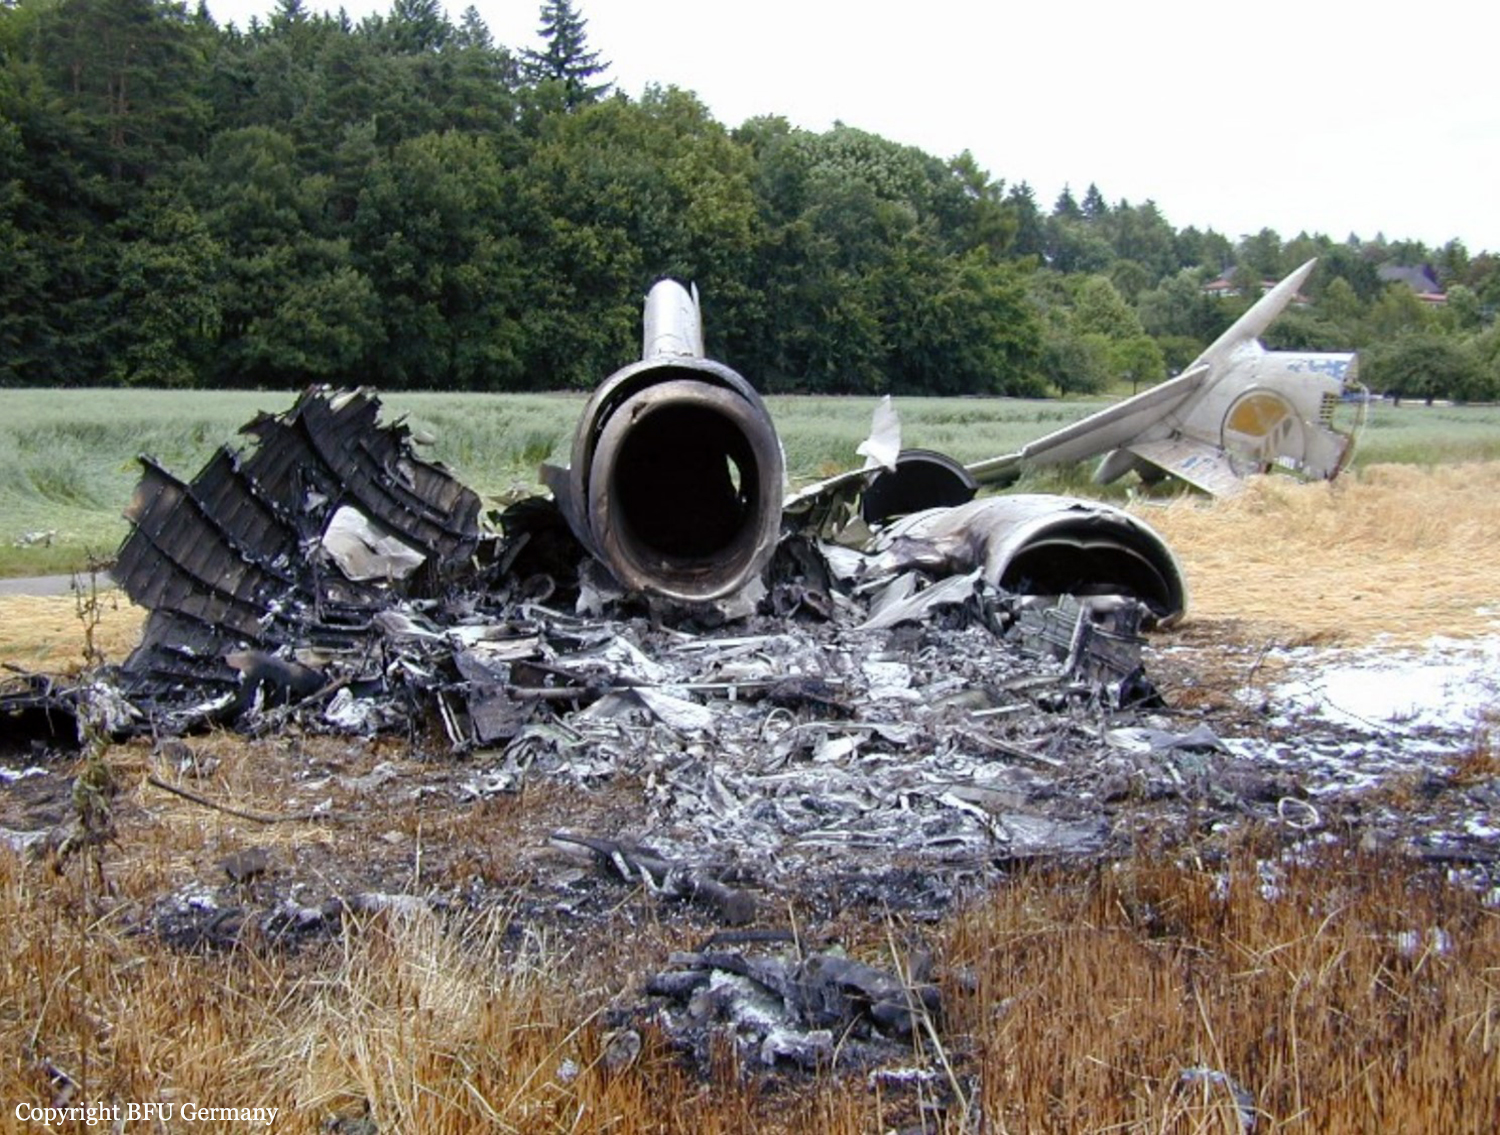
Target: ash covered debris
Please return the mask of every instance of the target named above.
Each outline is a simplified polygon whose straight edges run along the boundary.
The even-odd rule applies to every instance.
[[[732,876],[771,888],[858,851],[878,873],[943,859],[959,874],[1038,855],[1097,853],[1114,837],[1097,808],[1071,806],[1056,793],[1059,772],[1096,759],[1103,720],[1150,699],[1140,668],[1141,625],[1178,616],[1186,599],[1175,559],[1150,529],[1115,509],[1057,498],[1003,498],[932,510],[872,531],[859,513],[862,489],[901,461],[897,416],[883,404],[864,470],[783,502],[780,447],[761,401],[735,372],[702,357],[696,297],[668,281],[648,299],[642,359],[611,376],[581,418],[571,469],[551,471],[558,501],[531,500],[506,512],[498,536],[481,530],[478,497],[442,468],[415,457],[402,426],[379,426],[377,400],[364,391],[308,390],[286,414],[260,416],[246,428],[254,448],[221,450],[189,484],[147,458],[115,574],[133,600],[151,610],[142,643],[114,676],[134,716],[114,732],[180,733],[218,723],[261,734],[285,726],[344,733],[404,732],[418,747],[476,754],[467,798],[505,791],[540,773],[591,783],[642,776],[647,812],[631,839],[650,848],[659,869],[633,865],[662,897],[710,896]],[[684,874],[702,846],[733,846],[744,865]],[[1064,591],[1087,596],[1045,613]],[[907,484],[902,508],[923,495]]]
[[[729,1041],[743,1067],[862,1068],[910,1055],[929,1036],[936,1036],[941,1016],[941,995],[924,973],[902,975],[828,951],[803,953],[787,934],[782,951],[732,949],[734,934],[711,939],[701,950],[671,954],[669,968],[648,978],[644,990],[652,1000],[636,1012],[654,1016],[673,1043],[689,1052],[705,1073],[711,1069],[716,1041]]]
[[[1138,744],[1145,735],[1197,738],[1200,718],[1165,715],[1141,664],[1144,629],[1180,618],[1187,592],[1172,551],[1139,519],[1098,503],[1022,495],[969,501],[973,477],[950,461],[901,449],[897,415],[882,403],[859,469],[780,500],[781,458],[761,402],[735,373],[702,357],[696,298],[675,285],[652,291],[641,359],[611,376],[578,424],[572,469],[551,471],[559,499],[534,498],[507,509],[495,534],[479,523],[480,499],[444,469],[415,457],[402,426],[380,426],[374,396],[313,388],[288,411],[251,422],[252,449],[222,451],[188,484],[147,459],[116,574],[150,614],[143,642],[118,671],[59,686],[24,677],[2,706],[42,744],[62,738],[82,707],[111,706],[106,733],[166,735],[230,723],[247,732],[401,733],[416,754],[468,754],[447,792],[455,807],[513,792],[539,776],[601,792],[637,785],[628,820],[577,830],[647,858],[611,857],[607,877],[713,910],[715,886],[755,896],[815,877],[836,883],[828,901],[870,901],[928,915],[1005,865],[1042,857],[1099,855],[1129,848],[1144,828],[1182,830],[1232,814],[1278,819],[1316,765],[1294,744]],[[704,490],[685,504],[721,515],[706,543],[679,518],[682,484]]]
[[[859,494],[875,476],[901,467],[898,419],[883,403],[863,474],[801,495],[783,512],[781,449],[763,403],[740,375],[704,357],[696,294],[663,280],[646,300],[642,358],[608,378],[582,414],[570,469],[545,471],[557,499],[526,501],[502,517],[503,538],[480,530],[478,497],[440,467],[416,458],[402,426],[378,426],[378,402],[364,391],[308,390],[286,414],[262,415],[244,429],[257,443],[247,454],[226,447],[188,484],[146,457],[115,574],[130,597],[150,611],[142,642],[120,669],[119,683],[149,729],[169,734],[216,722],[263,730],[288,722],[366,733],[387,727],[438,733],[459,750],[508,745],[545,721],[595,730],[632,710],[683,736],[726,733],[736,705],[859,716],[884,702],[930,698],[895,649],[850,644],[849,635],[923,622],[957,629],[976,623],[1057,656],[1061,673],[1034,678],[1095,700],[1137,695],[1140,623],[1180,615],[1186,596],[1175,559],[1151,529],[1115,509],[1057,498],[1000,498],[926,511],[886,527],[860,552],[814,539],[838,509],[857,517]],[[1070,609],[1070,649],[1049,648],[1050,623],[1022,610],[1013,595],[1058,594],[1121,595]],[[993,702],[995,665],[983,664],[986,680],[935,675],[944,692],[961,682]],[[902,490],[903,507],[924,495],[921,482]],[[887,657],[853,666],[851,649]],[[482,542],[493,557],[482,571],[473,557]],[[850,544],[855,528],[833,534]]]
[[[403,733],[416,751],[470,755],[450,794],[457,805],[511,792],[538,776],[585,787],[640,785],[628,824],[582,831],[609,846],[614,882],[715,909],[714,894],[784,889],[858,861],[837,896],[932,914],[1003,866],[1040,857],[1091,856],[1129,848],[1143,824],[1191,825],[1191,808],[1275,816],[1290,779],[1221,746],[1122,744],[1133,728],[1175,732],[1142,668],[1143,629],[1181,617],[1187,591],[1172,551],[1140,520],[1104,505],[1056,497],[1010,496],[968,501],[962,466],[901,450],[897,415],[882,404],[860,469],[780,500],[781,456],[763,406],[737,374],[702,357],[696,298],[674,284],[651,296],[642,358],[609,378],[578,424],[572,468],[549,473],[559,498],[522,501],[485,530],[478,497],[445,470],[415,457],[402,426],[379,426],[377,400],[363,391],[308,390],[290,411],[251,422],[253,449],[221,451],[190,484],[147,460],[116,573],[133,599],[152,610],[142,643],[114,677],[125,697],[115,733],[174,734],[220,723],[255,732]],[[33,722],[67,709],[68,692],[29,686],[22,708]],[[711,541],[678,512],[717,514]],[[720,895],[716,917],[732,923],[746,907]],[[895,474],[894,488],[866,509],[865,492]],[[894,517],[931,496],[959,503]]]
[[[1049,601],[999,588],[982,563],[967,572],[938,541],[919,534],[865,553],[820,542],[793,518],[765,575],[765,597],[728,619],[722,601],[695,604],[626,592],[572,539],[556,509],[536,500],[508,514],[503,538],[481,533],[477,498],[442,470],[414,459],[399,428],[376,429],[372,397],[313,389],[289,413],[253,423],[259,446],[247,456],[224,451],[189,485],[148,464],[117,573],[133,599],[153,607],[144,640],[116,678],[135,717],[116,732],[180,733],[218,722],[250,731],[403,732],[418,750],[470,753],[455,804],[511,791],[543,775],[589,787],[638,782],[644,787],[630,830],[586,837],[647,849],[610,857],[659,901],[694,901],[725,924],[750,918],[758,891],[774,891],[856,856],[865,869],[839,886],[839,895],[936,915],[961,888],[1003,864],[1044,856],[1097,854],[1126,838],[1087,797],[1071,802],[1058,784],[1098,758],[1103,723],[1136,720],[1128,703],[1150,693],[1140,674],[1141,623],[1162,614],[1131,598],[1087,597],[1045,614]],[[892,884],[917,864],[938,868],[918,888]],[[402,492],[369,488],[383,476],[401,482]],[[366,579],[371,562],[389,564],[387,578]],[[474,563],[482,543],[491,567]]]
[[[591,856],[602,866],[613,867],[626,882],[641,882],[653,894],[696,901],[710,908],[720,922],[726,925],[740,925],[754,921],[758,909],[753,895],[725,884],[711,874],[688,864],[667,859],[653,848],[616,840],[607,840],[564,832],[555,832],[551,838],[552,844],[568,854],[583,853]]]

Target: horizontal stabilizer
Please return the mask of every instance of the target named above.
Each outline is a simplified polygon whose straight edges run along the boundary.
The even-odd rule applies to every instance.
[[[1209,365],[1197,365],[1176,377],[1049,434],[1024,446],[1019,455],[1025,461],[1046,464],[1065,464],[1088,459],[1125,445],[1151,427],[1158,426],[1204,384],[1210,373]],[[967,468],[979,481],[986,481],[992,462],[982,462]]]
[[[1126,448],[1136,457],[1214,496],[1230,497],[1244,490],[1245,483],[1236,473],[1224,451],[1213,445],[1183,437],[1137,443]]]

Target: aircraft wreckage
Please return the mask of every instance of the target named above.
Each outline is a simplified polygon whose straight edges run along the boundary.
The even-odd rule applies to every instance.
[[[1021,465],[1066,464],[1101,457],[1094,479],[1105,484],[1133,471],[1150,481],[1171,474],[1213,495],[1233,495],[1242,489],[1246,475],[1280,469],[1311,479],[1334,479],[1352,456],[1354,439],[1362,418],[1347,430],[1335,427],[1335,413],[1346,393],[1364,393],[1357,379],[1357,358],[1351,353],[1266,351],[1258,339],[1297,294],[1317,263],[1312,259],[1272,288],[1180,374],[1170,380],[1026,445],[1017,453],[979,463],[967,471],[978,480],[1002,479]]]
[[[1416,834],[1358,796],[1375,766],[1409,772],[1399,738],[1363,738],[1347,763],[1348,737],[1314,733],[1308,760],[1271,741],[1221,741],[1206,725],[1171,733],[1141,667],[1141,628],[1183,616],[1187,590],[1173,553],[1146,523],[1107,505],[1032,494],[973,499],[988,471],[901,446],[885,406],[866,445],[867,467],[783,499],[782,450],[764,404],[739,374],[703,357],[696,299],[675,284],[658,284],[647,304],[644,356],[607,380],[581,415],[569,467],[545,474],[555,498],[518,502],[487,527],[478,495],[414,452],[402,425],[380,425],[376,400],[362,391],[309,390],[288,410],[247,424],[253,447],[223,449],[188,483],[146,459],[114,577],[149,614],[140,645],[116,671],[96,671],[70,690],[38,681],[0,698],[9,741],[27,728],[44,743],[84,733],[175,735],[210,726],[296,731],[255,769],[278,813],[227,808],[185,786],[211,773],[189,743],[155,745],[149,784],[258,824],[290,819],[349,825],[350,839],[243,847],[218,864],[218,887],[174,864],[173,888],[128,917],[180,949],[340,933],[344,912],[439,910],[491,901],[574,928],[624,906],[617,889],[696,905],[723,930],[649,976],[639,1000],[611,1008],[604,1055],[641,1043],[632,1025],[648,1021],[709,1071],[727,1034],[747,1067],[910,1064],[917,1024],[936,1030],[942,1004],[915,956],[888,972],[764,925],[796,900],[815,925],[865,905],[885,922],[932,919],[1015,864],[1043,857],[1121,855],[1149,838],[1196,837],[1223,818],[1257,816],[1295,837],[1357,823],[1491,883],[1493,786],[1456,778],[1448,790],[1428,777]],[[1137,400],[1069,429],[1080,450],[1144,455],[1155,442],[1184,441],[1231,474],[1291,462],[1304,476],[1334,476],[1348,447],[1324,434],[1326,399],[1353,371],[1271,360],[1251,340],[1271,315],[1259,304],[1159,409],[1183,426],[1175,439]],[[392,844],[388,805],[465,808],[547,776],[566,787],[543,801],[551,841],[514,873],[424,872]],[[316,757],[309,731],[407,734],[406,755],[462,751],[466,760],[383,760],[374,748],[332,743],[339,759]],[[74,796],[56,782],[57,812],[0,837],[18,850],[48,847]],[[1265,391],[1296,419],[1255,434],[1236,415]],[[22,786],[62,779],[38,766],[9,774]],[[607,881],[551,863],[560,853],[591,864]],[[1280,865],[1262,861],[1260,885],[1275,886]]]
[[[1349,457],[1350,436],[1332,429],[1331,405],[1355,377],[1352,357],[1265,352],[1255,340],[1312,270],[1308,263],[1266,295],[1179,377],[997,460],[965,468],[941,454],[900,448],[895,418],[883,404],[861,469],[786,496],[783,451],[765,404],[742,375],[705,357],[697,293],[661,280],[646,299],[642,358],[608,377],[585,406],[567,467],[542,471],[553,494],[509,507],[493,532],[481,524],[481,499],[440,466],[416,457],[403,425],[379,425],[377,400],[366,391],[311,388],[285,413],[260,416],[243,428],[254,446],[223,449],[188,483],[146,457],[113,574],[132,600],[150,611],[140,645],[119,668],[64,696],[48,685],[6,695],[11,717],[52,718],[69,703],[108,734],[174,734],[216,724],[263,730],[295,715],[320,727],[365,732],[431,724],[458,750],[509,744],[537,722],[620,698],[677,727],[704,725],[707,698],[815,705],[848,716],[889,678],[859,636],[936,619],[951,627],[979,626],[1005,649],[1048,658],[1056,670],[1050,687],[1119,703],[1150,694],[1139,667],[1139,630],[1183,616],[1188,592],[1174,554],[1145,522],[1103,503],[1036,494],[974,498],[978,487],[1025,464],[1105,454],[1099,475],[1170,472],[1214,493],[1231,490],[1245,473],[1281,466],[1310,477],[1334,477]],[[996,709],[1038,684],[1009,663],[984,685]],[[777,658],[767,636],[801,620],[830,628]],[[655,656],[608,629],[642,612],[650,616]]]

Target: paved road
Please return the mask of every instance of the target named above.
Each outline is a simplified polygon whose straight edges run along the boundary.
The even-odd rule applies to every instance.
[[[0,579],[0,597],[23,596],[45,597],[69,595],[73,592],[74,575],[54,575],[52,576]],[[98,584],[101,590],[114,587],[115,583],[107,573],[99,573]],[[86,576],[82,582],[87,586]]]

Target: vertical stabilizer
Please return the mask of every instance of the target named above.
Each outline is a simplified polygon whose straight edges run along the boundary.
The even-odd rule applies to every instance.
[[[1308,261],[1269,290],[1195,360],[1194,366],[1201,363],[1222,364],[1230,354],[1242,346],[1255,343],[1297,294],[1317,263],[1314,259]]]

